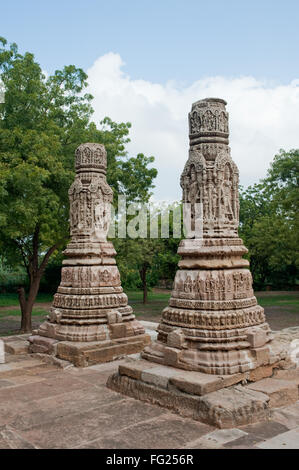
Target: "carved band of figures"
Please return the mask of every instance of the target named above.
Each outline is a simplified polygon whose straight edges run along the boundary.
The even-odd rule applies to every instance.
[[[202,240],[202,246],[205,247],[219,247],[223,246],[224,247],[239,246],[243,249],[240,252],[240,254],[244,254],[244,249],[243,240],[240,238],[225,238],[217,239],[207,238]],[[245,252],[247,252],[247,250],[245,247]]]
[[[192,111],[189,115],[189,124],[190,134],[197,134],[203,132],[215,132],[228,133],[228,116],[227,112],[215,110],[214,114],[210,109],[209,109],[203,112],[198,110]]]
[[[53,307],[53,311],[55,311],[57,316],[61,317],[60,321],[62,324],[64,320],[69,319],[73,319],[75,324],[79,324],[80,321],[86,318],[103,319],[103,318],[107,320],[107,315],[112,312],[118,312],[122,314],[128,315],[133,312],[133,308],[127,305],[125,306],[107,306],[107,308],[99,308],[93,309],[85,308],[77,309],[79,308],[74,309],[70,308],[70,309],[59,307]]]
[[[89,288],[83,287],[77,288],[73,287],[59,286],[57,290],[57,293],[70,295],[100,295],[105,294],[122,293],[124,289],[120,286],[114,287],[111,286],[107,287],[87,287]]]
[[[108,267],[104,268],[100,267],[85,267],[77,266],[75,267],[63,267],[61,274],[61,286],[72,286],[76,287],[78,286],[82,287],[97,286],[120,286],[120,276],[117,267]]]
[[[83,166],[89,166],[93,168],[106,168],[107,164],[107,158],[106,151],[103,145],[95,144],[91,144],[88,146],[84,144],[78,147],[75,153],[76,163],[76,168],[78,169]]]
[[[86,296],[88,297],[80,296],[74,296],[58,294],[54,295],[53,307],[78,308],[89,308],[97,307],[102,308],[122,306],[126,306],[128,301],[126,294],[122,293],[123,294],[114,294],[95,296]]]
[[[196,276],[192,271],[178,271],[174,283],[174,289],[177,293],[178,297],[180,292],[198,294],[198,297],[208,301],[210,296],[213,301],[216,294],[223,294],[219,300],[226,300],[225,294],[231,294],[227,300],[242,298],[245,296],[249,297],[253,295],[252,286],[252,277],[250,271],[245,269],[241,271],[198,271]]]
[[[224,342],[228,344],[235,341],[240,342],[247,341],[248,327],[241,329],[213,330],[185,328],[181,327],[180,330],[180,334],[186,339],[193,341],[200,341],[200,343],[215,344],[215,343]],[[166,336],[177,328],[166,324],[161,323],[157,329],[158,333]]]
[[[110,223],[111,207],[111,203],[113,199],[113,192],[103,177],[99,177],[92,180],[88,186],[84,186],[78,176],[69,191],[70,207],[70,224],[71,234],[87,230],[102,231],[104,235],[107,235]]]
[[[162,321],[168,324],[183,327],[189,327],[211,329],[221,329],[242,328],[259,324],[265,321],[264,309],[258,305],[250,308],[238,311],[226,311],[210,314],[206,313],[202,313],[186,310],[184,311],[168,307],[162,312]]]
[[[169,306],[173,307],[190,309],[213,310],[229,310],[234,309],[251,307],[257,305],[256,297],[246,298],[248,299],[230,300],[225,301],[213,300],[209,301],[193,299],[189,299],[175,298],[172,293],[172,297],[169,301]]]

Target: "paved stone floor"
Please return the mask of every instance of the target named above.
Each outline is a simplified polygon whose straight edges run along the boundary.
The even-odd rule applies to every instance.
[[[184,448],[188,449],[205,448],[243,448],[256,449],[263,448],[299,449],[299,403],[283,408],[273,410],[270,421],[227,430],[220,430],[208,425],[178,416],[158,407],[142,403],[109,390],[105,386],[108,376],[115,371],[122,360],[83,369],[71,368],[62,370],[56,366],[44,363],[41,359],[27,355],[14,355],[6,354],[6,364],[0,364],[0,449],[11,448],[105,448],[117,449],[142,448]]]

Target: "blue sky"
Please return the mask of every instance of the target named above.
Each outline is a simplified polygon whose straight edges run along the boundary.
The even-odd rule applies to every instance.
[[[71,63],[86,70],[89,77],[90,91],[94,97],[94,120],[98,123],[106,115],[117,121],[132,122],[131,139],[128,149],[130,156],[140,152],[155,156],[155,165],[159,172],[154,195],[156,199],[180,199],[179,177],[188,155],[188,130],[187,115],[193,101],[210,96],[227,99],[230,122],[232,156],[240,168],[240,181],[245,187],[264,177],[271,161],[280,148],[298,148],[299,108],[299,0],[138,0],[50,0],[6,0],[0,3],[0,35],[18,44],[21,52],[29,51],[34,53],[43,70],[49,73]]]
[[[23,50],[31,50],[44,69],[51,71],[71,62],[86,69],[90,67],[96,58],[108,52],[117,52],[125,59],[127,69],[133,78],[144,78],[156,82],[165,82],[171,79],[185,85],[206,76],[224,75],[229,76],[253,75],[257,78],[267,78],[284,84],[298,74],[299,54],[299,0],[205,0],[71,0],[13,0],[5,2],[1,0],[1,34],[9,40],[17,42]]]

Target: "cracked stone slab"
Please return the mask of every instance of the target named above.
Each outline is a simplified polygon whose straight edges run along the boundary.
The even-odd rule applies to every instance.
[[[239,429],[235,428],[230,428],[232,429],[219,429],[207,434],[201,440],[201,441],[205,440],[207,442],[207,446],[216,444],[217,445],[222,445],[234,441],[243,437],[247,436],[247,433]]]
[[[264,449],[299,449],[299,427],[291,430],[284,433],[278,435],[274,437],[256,445],[257,448]]]
[[[258,391],[266,394],[270,397],[269,405],[271,408],[275,407],[279,407],[287,405],[294,403],[298,400],[298,388],[297,384],[290,381],[279,379],[267,378],[246,386],[247,389]]]
[[[40,359],[36,358],[31,358],[29,354],[25,358],[21,356],[23,360],[17,361],[19,360],[8,362],[4,364],[0,364],[0,378],[7,376],[14,373],[14,371],[33,368],[44,364]],[[14,356],[17,357],[21,357],[19,356]]]
[[[0,429],[0,449],[35,449],[36,447],[25,439],[19,436],[17,433],[10,429],[6,426],[1,426]]]
[[[295,428],[299,425],[299,401],[295,404],[291,405],[281,408],[275,408],[271,410],[271,418],[275,421],[280,423],[288,428],[289,430]]]

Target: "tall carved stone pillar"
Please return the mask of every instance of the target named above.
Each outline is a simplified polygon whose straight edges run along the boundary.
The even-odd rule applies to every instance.
[[[190,145],[189,156],[180,179],[183,192],[183,202],[188,203],[191,210],[191,238],[183,240],[180,244],[178,253],[181,257],[175,279],[169,305],[163,312],[161,321],[158,328],[158,341],[144,350],[143,357],[150,360],[184,369],[205,372],[211,374],[230,374],[246,371],[257,367],[257,355],[256,348],[261,348],[271,339],[269,326],[266,322],[263,308],[258,305],[252,287],[252,280],[248,261],[241,257],[248,251],[238,236],[239,210],[238,185],[239,180],[238,169],[231,157],[228,142],[228,116],[225,100],[212,98],[199,101],[193,104],[189,117],[189,131]],[[202,218],[199,222],[200,238],[196,238],[196,206]]]
[[[52,307],[47,321],[41,325],[35,335],[30,338],[32,352],[45,352],[55,354],[62,359],[67,359],[80,366],[84,366],[99,362],[106,362],[122,355],[139,352],[150,340],[143,327],[135,318],[132,309],[128,304],[128,299],[121,286],[120,276],[115,259],[116,252],[112,243],[107,241],[107,235],[110,223],[110,207],[113,197],[112,190],[106,180],[107,157],[105,148],[102,144],[87,143],[79,146],[76,151],[75,161],[76,175],[75,180],[69,190],[70,210],[70,228],[71,240],[64,252],[65,258],[61,273],[61,282],[55,295]]]
[[[295,366],[293,352],[284,332],[282,341],[277,337],[272,338],[262,307],[258,305],[252,287],[252,278],[247,260],[242,258],[247,251],[238,235],[239,211],[238,188],[238,170],[231,158],[228,143],[228,117],[225,100],[210,98],[194,103],[189,118],[190,151],[181,178],[184,202],[189,208],[188,237],[179,244],[178,252],[181,257],[168,306],[164,309],[158,329],[158,340],[144,348],[141,359],[119,365],[118,372],[110,376],[107,382],[108,387],[134,398],[162,406],[185,416],[223,428],[239,426],[270,418],[272,403],[270,397],[273,392],[284,399],[275,403],[279,406],[298,400],[298,387],[290,382],[271,377],[281,368],[286,369],[290,380]],[[287,385],[292,392],[285,392]]]

